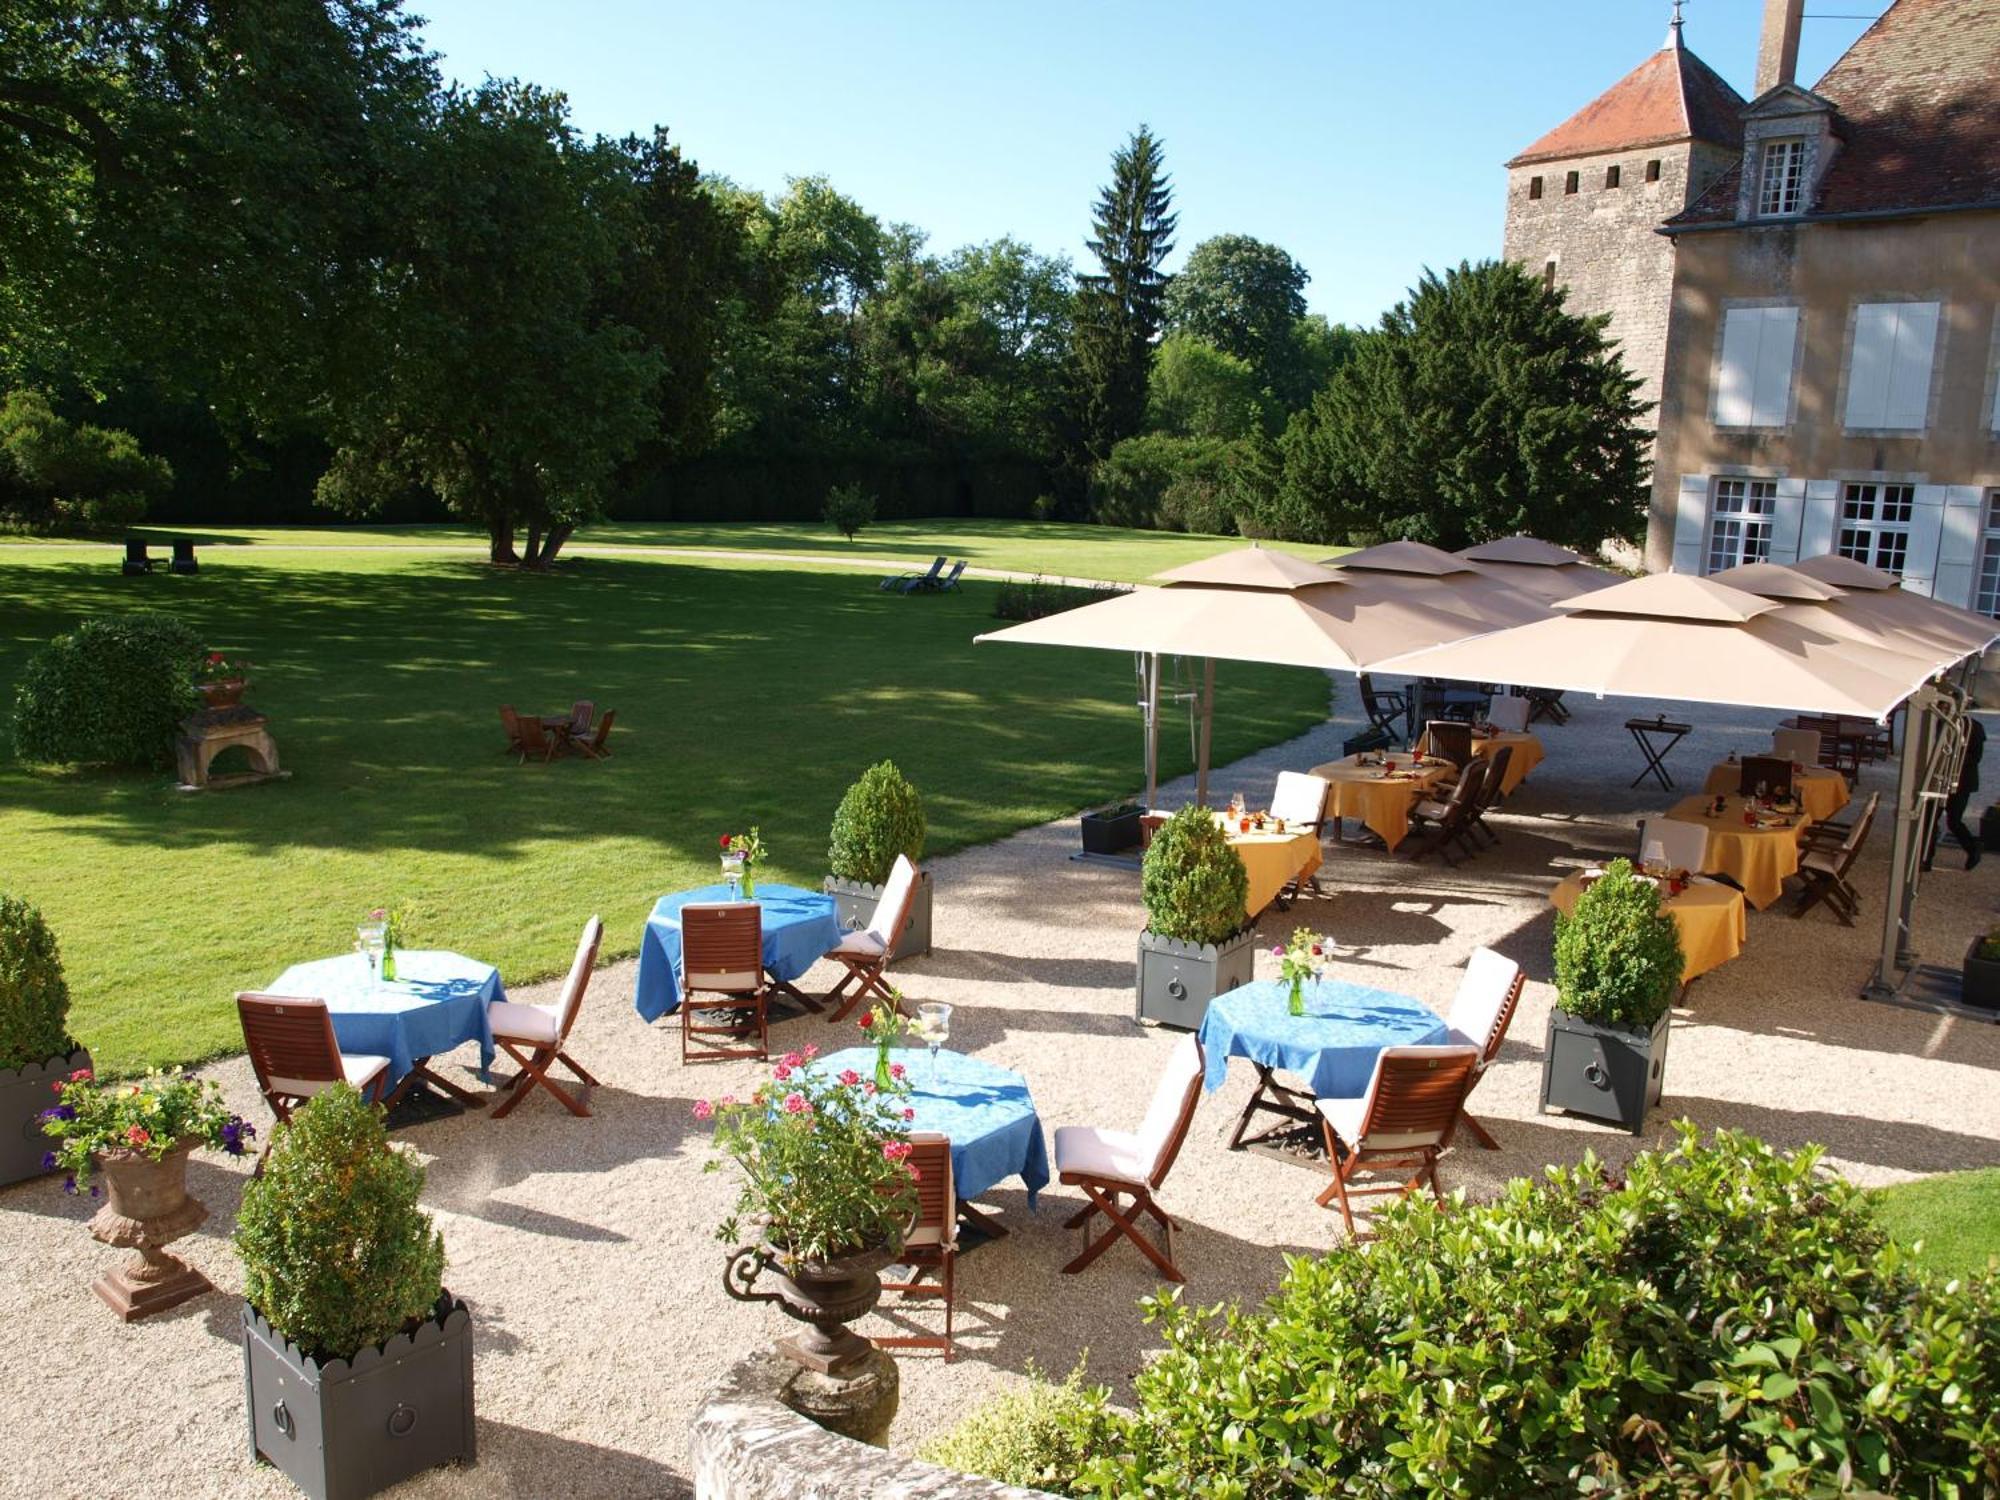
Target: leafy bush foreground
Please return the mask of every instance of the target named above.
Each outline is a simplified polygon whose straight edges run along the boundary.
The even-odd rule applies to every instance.
[[[1984,1495],[2000,1485],[2000,1276],[1946,1281],[1923,1272],[1879,1230],[1863,1192],[1818,1170],[1816,1150],[1784,1155],[1751,1137],[1721,1131],[1706,1145],[1685,1122],[1677,1148],[1636,1157],[1623,1180],[1593,1161],[1513,1183],[1491,1204],[1440,1208],[1420,1196],[1381,1212],[1374,1242],[1290,1261],[1281,1289],[1260,1311],[1190,1309],[1173,1293],[1144,1304],[1167,1347],[1135,1380],[1136,1413],[1065,1400],[1055,1437],[1039,1424],[1035,1453],[1009,1452],[1007,1462],[1044,1473],[1043,1487],[1096,1496],[1432,1495]]]

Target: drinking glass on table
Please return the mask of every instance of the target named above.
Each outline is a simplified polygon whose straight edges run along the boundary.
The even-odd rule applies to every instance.
[[[378,987],[378,966],[385,946],[386,926],[383,922],[368,922],[356,927],[356,947],[362,953],[368,972],[368,993],[373,995]]]
[[[1245,815],[1247,803],[1243,794],[1240,790],[1232,794],[1229,805],[1230,815],[1239,820]]]
[[[942,1002],[929,1002],[919,1005],[917,1030],[920,1037],[928,1047],[930,1055],[929,1082],[934,1089],[937,1082],[937,1061],[940,1048],[949,1038],[953,1006]]]

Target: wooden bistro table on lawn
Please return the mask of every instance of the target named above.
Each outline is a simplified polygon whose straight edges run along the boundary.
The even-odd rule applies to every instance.
[[[1678,895],[1663,893],[1662,909],[1674,919],[1679,930],[1684,961],[1681,979],[1684,985],[1738,956],[1747,937],[1747,911],[1743,892],[1699,875]],[[1550,903],[1564,915],[1571,914],[1591,872],[1575,871],[1550,891]]]
[[[1435,761],[1417,766],[1410,755],[1388,755],[1385,759],[1397,769],[1390,773],[1383,765],[1361,763],[1357,755],[1314,767],[1311,773],[1330,782],[1328,816],[1337,820],[1353,819],[1362,823],[1392,852],[1407,836],[1411,809],[1454,771],[1449,762]]]
[[[1810,822],[1819,822],[1834,816],[1851,800],[1851,790],[1845,777],[1835,770],[1815,766],[1795,767],[1793,775],[1794,792]],[[1716,764],[1708,774],[1704,789],[1711,799],[1717,794],[1735,794],[1740,786],[1741,766],[1739,762],[1729,761]]]
[[[1739,885],[1750,905],[1759,910],[1767,909],[1781,897],[1784,880],[1798,871],[1800,842],[1810,824],[1804,815],[1759,814],[1759,823],[1745,823],[1746,799],[1733,795],[1723,796],[1724,810],[1718,817],[1708,815],[1717,797],[1713,794],[1684,798],[1668,815],[1676,820],[1696,824],[1709,830],[1704,873],[1727,876]]]
[[[1321,850],[1318,836],[1314,829],[1289,826],[1266,815],[1261,832],[1253,824],[1249,832],[1241,828],[1243,820],[1231,818],[1225,811],[1214,814],[1224,829],[1229,842],[1243,862],[1249,879],[1245,914],[1253,919],[1274,901],[1291,881],[1314,875],[1321,863]]]
[[[1316,1098],[1357,1098],[1366,1094],[1378,1054],[1388,1046],[1443,1044],[1449,1036],[1444,1020],[1416,999],[1345,982],[1324,980],[1304,985],[1305,1016],[1290,1015],[1288,982],[1258,981],[1212,999],[1199,1032],[1205,1059],[1204,1088],[1211,1093],[1223,1085],[1231,1056],[1250,1060],[1259,1081],[1228,1142],[1231,1149],[1257,1145],[1288,1127],[1284,1123],[1246,1141],[1245,1134],[1257,1113],[1270,1113],[1289,1123],[1315,1123],[1319,1118],[1312,1104]],[[1279,1068],[1308,1084],[1304,1092],[1277,1082]]]

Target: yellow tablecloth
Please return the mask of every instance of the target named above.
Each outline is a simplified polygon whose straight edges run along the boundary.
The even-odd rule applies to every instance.
[[[1838,771],[1819,767],[1805,767],[1794,771],[1794,788],[1807,817],[1815,823],[1836,815],[1851,800],[1851,790],[1846,780]],[[1718,793],[1735,793],[1740,785],[1741,767],[1738,762],[1724,762],[1712,767],[1704,787],[1711,798]]]
[[[1798,870],[1800,841],[1808,824],[1804,817],[1795,817],[1791,827],[1760,829],[1743,822],[1745,799],[1732,795],[1726,796],[1724,813],[1712,819],[1705,814],[1716,798],[1711,794],[1685,798],[1670,811],[1669,817],[1706,827],[1709,833],[1704,873],[1727,875],[1738,883],[1750,905],[1762,911],[1781,897],[1783,880]]]
[[[1665,898],[1662,909],[1674,918],[1679,930],[1684,959],[1682,978],[1684,984],[1738,956],[1747,935],[1747,913],[1743,893],[1724,885],[1696,881],[1679,895]],[[1574,873],[1558,884],[1548,897],[1559,912],[1570,915],[1584,887],[1581,873]]]
[[[1503,746],[1511,747],[1513,751],[1501,789],[1503,794],[1511,794],[1545,757],[1544,747],[1537,736],[1527,732],[1497,731],[1488,736],[1474,735],[1472,749],[1475,756],[1491,760]],[[1420,750],[1429,748],[1426,741],[1419,744]]]
[[[1311,774],[1327,779],[1331,788],[1328,804],[1328,817],[1357,820],[1381,838],[1389,850],[1394,850],[1408,834],[1410,809],[1453,771],[1451,765],[1428,766],[1413,777],[1384,778],[1381,766],[1359,766],[1354,756],[1313,767]],[[1403,754],[1388,757],[1406,770],[1410,764],[1410,756]]]
[[[1224,826],[1228,841],[1242,859],[1248,876],[1247,915],[1254,920],[1292,879],[1312,875],[1322,863],[1319,838],[1313,830],[1280,832],[1267,826],[1267,831],[1242,833],[1227,815],[1219,812],[1216,819]]]

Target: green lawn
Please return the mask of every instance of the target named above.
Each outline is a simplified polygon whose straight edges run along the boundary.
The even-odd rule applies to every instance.
[[[1962,1276],[1986,1268],[1989,1258],[2000,1254],[2000,1168],[1939,1175],[1880,1190],[1875,1196],[1878,1219],[1889,1233],[1906,1244],[1922,1241],[1921,1262],[1947,1276]]]
[[[579,531],[570,546],[581,551],[610,547],[663,547],[904,559],[919,567],[941,552],[979,567],[1135,582],[1166,569],[1247,544],[1240,538],[1135,531],[1098,526],[1001,520],[924,521],[871,525],[851,544],[824,523],[599,523]],[[485,548],[485,535],[465,526],[248,527],[139,528],[156,539],[189,534],[215,548],[283,545],[290,548],[376,546]],[[1313,559],[1348,550],[1317,544],[1271,542],[1262,544]],[[84,546],[103,556],[107,545],[15,538],[17,544],[41,548]]]
[[[84,616],[145,606],[170,609],[257,664],[252,700],[268,713],[291,781],[207,795],[178,794],[167,776],[54,771],[0,758],[0,887],[39,904],[58,932],[75,999],[73,1030],[111,1070],[198,1059],[238,1046],[232,992],[269,983],[290,962],[347,948],[357,916],[378,903],[410,903],[420,912],[415,941],[480,955],[517,983],[561,970],[585,916],[603,913],[611,955],[634,952],[645,914],[659,893],[712,878],[717,835],[760,823],[779,879],[818,884],[832,809],[854,774],[892,755],[926,795],[933,853],[981,842],[1137,788],[1141,746],[1128,656],[971,644],[990,619],[995,584],[971,582],[954,595],[904,599],[842,569],[582,556],[552,577],[499,573],[470,558],[400,549],[307,552],[218,547],[195,577],[120,578],[108,549],[0,548],[0,701],[9,704],[25,653]],[[1216,763],[1306,728],[1324,714],[1325,679],[1308,671],[1228,666],[1220,674]],[[619,711],[611,762],[519,767],[499,753],[498,704],[555,712],[582,696]],[[1163,735],[1168,771],[1186,769],[1186,736]],[[1085,572],[1050,541],[1049,566]]]

